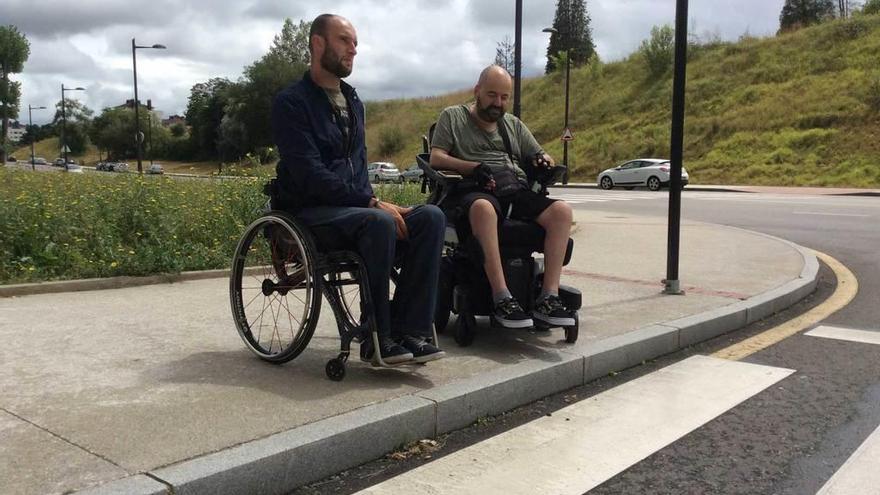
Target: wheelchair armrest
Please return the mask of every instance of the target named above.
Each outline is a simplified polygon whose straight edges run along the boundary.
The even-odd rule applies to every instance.
[[[537,183],[543,187],[551,186],[561,181],[567,169],[564,165],[557,165],[550,168],[545,168],[529,167],[527,174],[530,180]]]
[[[422,153],[416,156],[418,165],[428,179],[442,186],[446,186],[460,181],[464,179],[464,177],[457,173],[449,171],[441,171],[433,169],[430,164],[430,155],[427,153]]]

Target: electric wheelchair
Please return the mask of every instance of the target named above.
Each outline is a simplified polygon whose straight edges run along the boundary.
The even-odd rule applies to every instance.
[[[249,349],[260,358],[271,363],[280,364],[294,359],[307,347],[318,322],[323,296],[330,302],[340,335],[340,353],[326,363],[325,372],[330,380],[341,381],[345,376],[352,342],[359,343],[372,338],[374,350],[380,348],[365,264],[360,255],[341,243],[339,232],[328,226],[308,227],[288,212],[278,202],[273,178],[263,189],[269,197],[265,213],[247,227],[239,241],[233,256],[229,290],[232,313],[239,334]],[[374,352],[374,366],[393,367],[383,361],[379,352]],[[399,272],[392,268],[391,283],[396,283]]]
[[[438,297],[434,319],[436,332],[443,332],[447,327],[451,311],[458,315],[453,338],[459,346],[468,346],[474,341],[477,325],[476,316],[490,316],[491,323],[495,326],[491,289],[483,267],[482,250],[476,238],[469,234],[467,211],[450,200],[457,191],[476,189],[475,182],[454,172],[433,170],[430,165],[430,137],[435,129],[433,124],[427,136],[423,136],[423,153],[417,155],[417,163],[423,172],[422,193],[430,193],[427,203],[436,205],[448,215],[444,251],[441,261]],[[536,299],[540,294],[543,280],[544,266],[543,258],[534,258],[533,253],[543,253],[544,229],[535,222],[525,222],[505,217],[499,227],[499,244],[504,274],[509,290],[527,313],[531,313]],[[559,181],[565,171],[565,167],[557,166],[549,169],[532,167],[531,160],[519,160],[528,176],[528,187],[539,194],[548,195],[548,187]],[[570,286],[560,285],[559,295],[566,307],[574,312],[574,325],[563,327],[566,343],[576,343],[579,331],[578,311],[582,306],[582,297],[580,291]],[[563,265],[569,264],[574,245],[573,240],[569,239]],[[535,331],[549,331],[551,326],[534,319]]]

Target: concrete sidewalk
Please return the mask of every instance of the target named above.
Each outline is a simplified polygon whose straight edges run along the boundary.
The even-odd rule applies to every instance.
[[[378,457],[404,443],[464,427],[479,418],[504,411],[746,325],[794,303],[814,290],[819,264],[809,251],[782,240],[734,228],[686,222],[682,226],[681,280],[686,296],[661,295],[666,263],[666,224],[664,219],[577,211],[576,251],[563,280],[584,292],[579,342],[565,345],[560,329],[547,334],[489,329],[484,321],[471,348],[458,348],[449,334],[440,337],[449,357],[422,367],[382,370],[351,360],[344,382],[328,381],[323,365],[338,352],[338,341],[331,311],[325,304],[319,326],[306,352],[285,366],[268,365],[251,355],[239,338],[229,313],[226,277],[104,290],[30,295],[0,299],[0,481],[2,494],[61,493],[82,490],[92,493],[187,493],[280,493]]]

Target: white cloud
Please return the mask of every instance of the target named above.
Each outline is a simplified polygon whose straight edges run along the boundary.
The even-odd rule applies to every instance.
[[[168,50],[137,50],[138,82],[140,100],[152,99],[154,106],[167,115],[184,112],[191,85],[216,77],[239,79],[243,68],[264,54],[286,18],[310,20],[320,13],[333,12],[350,18],[358,31],[360,46],[351,82],[367,100],[434,95],[472,87],[480,69],[494,60],[496,44],[506,36],[514,37],[514,0],[338,0],[333,2],[246,0],[3,0],[0,4],[1,23],[16,25],[31,42],[31,54],[23,73],[12,77],[22,82],[22,104],[53,106],[60,98],[60,85],[87,87],[87,92],[73,94],[96,112],[132,97],[131,38],[144,45],[165,44]],[[587,0],[597,49],[604,60],[616,60],[632,52],[655,24],[674,23],[675,0]],[[690,26],[701,34],[712,33],[733,40],[747,31],[756,36],[775,33],[783,0],[691,1]],[[523,0],[523,76],[541,74],[549,36],[540,30],[552,24],[556,2],[549,0]],[[49,112],[40,112],[37,122],[49,121]]]

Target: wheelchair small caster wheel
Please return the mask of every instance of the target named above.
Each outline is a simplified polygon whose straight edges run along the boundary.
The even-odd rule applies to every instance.
[[[325,368],[325,371],[328,378],[333,381],[340,381],[344,379],[346,372],[345,365],[343,361],[337,358],[328,361]]]
[[[575,313],[574,318],[575,324],[571,326],[564,327],[565,342],[571,344],[576,342],[578,338],[579,334],[579,319],[577,313]]]
[[[454,336],[454,340],[459,346],[464,347],[471,345],[474,339],[476,330],[476,317],[470,314],[460,313],[458,319]]]

